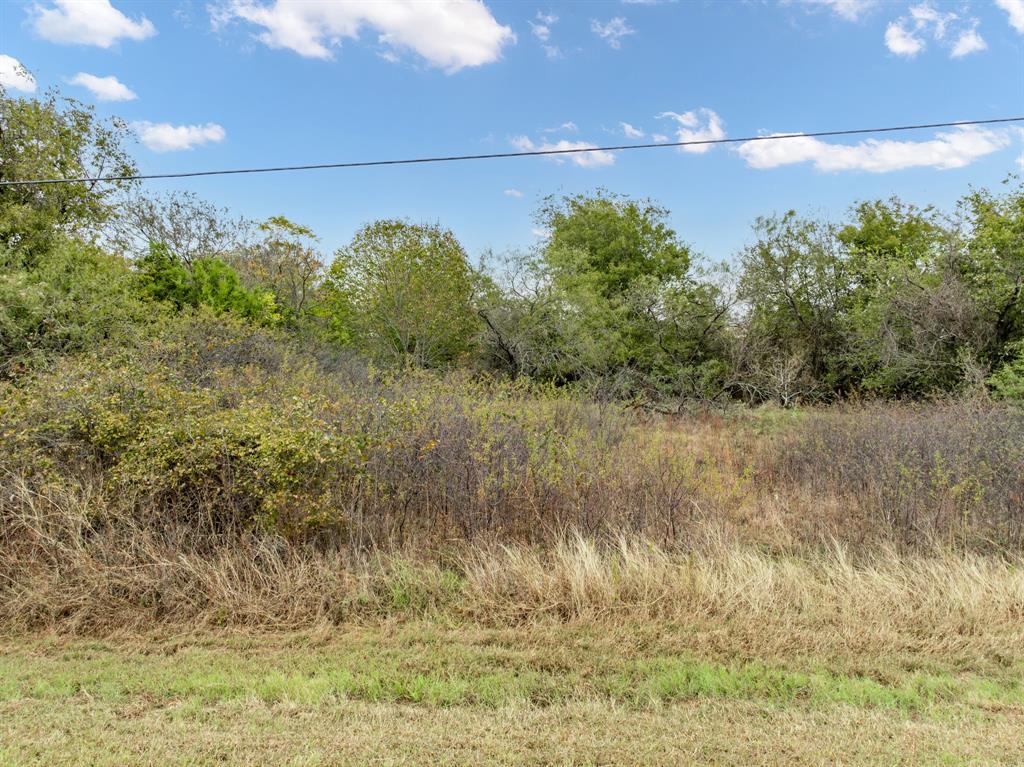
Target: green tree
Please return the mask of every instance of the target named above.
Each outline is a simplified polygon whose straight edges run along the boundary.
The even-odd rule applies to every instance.
[[[273,216],[257,226],[263,237],[258,242],[235,252],[232,262],[243,277],[253,284],[258,285],[271,291],[290,322],[298,321],[309,309],[324,267],[317,250],[317,238],[311,229],[291,221],[283,216]]]
[[[735,362],[741,378],[741,385],[753,399],[777,399],[788,404],[795,400],[845,390],[849,385],[849,372],[845,366],[846,343],[841,320],[849,304],[851,281],[834,225],[799,217],[794,210],[782,216],[759,218],[755,224],[756,242],[742,252],[738,294],[745,308],[742,343],[738,345]]]
[[[151,300],[168,303],[178,308],[206,306],[218,313],[230,312],[259,324],[272,325],[281,319],[273,294],[266,290],[246,288],[233,268],[217,258],[208,257],[196,259],[188,267],[163,244],[151,244],[149,253],[137,262],[141,292]]]
[[[632,289],[641,278],[652,278],[658,285],[684,279],[690,264],[690,252],[667,223],[668,211],[648,201],[636,201],[600,190],[592,195],[577,194],[560,198],[548,197],[542,204],[536,216],[537,223],[550,234],[544,249],[544,259],[552,277],[566,288],[584,287],[605,298],[618,297]]]
[[[985,190],[972,191],[960,204],[971,231],[965,257],[959,261],[960,272],[985,319],[991,323],[991,331],[984,349],[985,360],[996,366],[1013,356],[1014,344],[1024,338],[1024,182],[1012,187],[1013,178],[1007,180],[1008,191],[1000,196]]]
[[[377,359],[392,364],[410,363],[428,368],[451,365],[470,350],[480,325],[474,305],[475,278],[464,250],[452,232],[437,225],[415,224],[398,220],[381,220],[361,228],[348,245],[338,250],[321,289],[320,311],[326,318],[333,339],[362,349]]]
[[[958,389],[985,377],[978,353],[985,346],[986,324],[976,300],[963,276],[964,259],[969,258],[958,222],[946,220],[931,208],[919,209],[895,199],[863,203],[853,208],[853,218],[839,233],[848,251],[848,268],[854,292],[841,320],[849,342],[848,359],[862,389],[892,396],[914,396]]]
[[[550,233],[535,255],[519,258],[513,270],[506,269],[499,297],[482,307],[492,359],[505,362],[510,370],[561,383],[583,382],[600,395],[649,397],[704,396],[721,389],[720,345],[726,312],[721,293],[709,283],[700,283],[691,276],[691,252],[668,224],[668,211],[654,204],[600,191],[593,194],[546,198],[537,214],[537,223]]]
[[[25,264],[21,253],[0,249],[0,377],[10,377],[44,364],[53,356],[81,351],[105,342],[130,339],[161,317],[139,298],[129,264],[122,258],[105,253],[96,247],[74,240],[60,239],[38,253],[30,266]]]
[[[95,116],[93,109],[51,91],[39,98],[11,98],[0,87],[0,181],[56,178],[78,178],[105,175],[125,176],[134,174],[136,166],[121,146],[128,138],[128,126],[119,119],[101,120]],[[0,245],[17,249],[27,259],[35,258],[52,246],[61,234],[92,235],[111,215],[114,195],[127,183],[80,182],[37,186],[0,186]]]

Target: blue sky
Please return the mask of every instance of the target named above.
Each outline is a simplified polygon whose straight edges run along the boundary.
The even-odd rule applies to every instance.
[[[143,173],[515,150],[533,147],[671,140],[1014,116],[1024,115],[1024,0],[897,2],[850,0],[715,2],[434,2],[235,0],[143,2],[96,0],[0,1],[0,81],[12,95],[54,87],[131,121],[140,139],[133,151]],[[992,186],[1024,166],[1024,132],[1014,127],[916,132],[879,137],[879,142],[801,139],[692,152],[668,148],[562,160],[531,158],[470,163],[153,182],[150,189],[186,189],[254,218],[282,213],[318,231],[327,252],[347,241],[359,225],[382,216],[441,222],[455,231],[473,258],[489,247],[498,252],[536,242],[532,212],[542,195],[604,189],[654,199],[669,208],[678,234],[712,259],[727,259],[748,240],[755,216],[792,209],[838,217],[856,200],[898,195],[912,202],[950,205],[971,185]]]

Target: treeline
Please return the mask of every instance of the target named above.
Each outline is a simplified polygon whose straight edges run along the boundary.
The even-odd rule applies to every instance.
[[[595,398],[632,400],[672,407],[684,401],[810,403],[862,397],[917,398],[976,391],[1007,398],[1024,398],[1024,187],[1012,178],[1003,191],[971,190],[951,212],[916,207],[894,199],[859,203],[840,224],[790,213],[757,219],[749,244],[726,266],[709,266],[668,226],[669,212],[655,204],[606,192],[546,198],[536,211],[536,224],[548,233],[536,249],[474,264],[453,233],[440,225],[386,219],[368,224],[331,257],[323,253],[314,232],[281,216],[257,224],[187,194],[148,195],[130,182],[0,187],[0,376],[10,380],[46,368],[53,357],[135,341],[179,313],[225,314],[290,336],[294,343],[356,355],[379,368],[455,368],[576,388]],[[89,108],[53,93],[32,100],[0,95],[0,181],[133,173],[124,123],[99,120]]]

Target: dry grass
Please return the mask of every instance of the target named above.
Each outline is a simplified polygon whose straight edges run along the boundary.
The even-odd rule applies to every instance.
[[[706,526],[681,549],[671,550],[629,535],[597,541],[570,534],[551,547],[480,545],[356,556],[347,550],[323,549],[267,537],[218,540],[172,528],[160,531],[121,520],[91,525],[89,496],[31,496],[5,521],[0,574],[0,621],[8,633],[44,630],[99,635],[158,627],[225,627],[278,630],[429,617],[497,627],[533,624],[638,624],[688,626],[693,650],[766,659],[839,655],[867,669],[882,656],[951,664],[956,668],[1015,666],[1024,659],[1024,570],[1017,559],[952,551],[911,554],[891,548],[853,555],[840,545],[788,552],[766,551],[738,541],[720,528]]]
[[[1019,765],[1024,758],[1020,733],[1024,720],[1015,714],[919,721],[896,718],[881,712],[840,708],[825,712],[795,708],[780,709],[741,701],[698,702],[659,710],[631,711],[589,702],[542,708],[519,706],[496,709],[431,709],[350,701],[326,707],[259,703],[219,705],[199,711],[142,704],[90,704],[83,699],[59,708],[43,702],[0,703],[0,765],[91,765],[98,767],[137,765],[625,765],[678,764],[763,765]]]

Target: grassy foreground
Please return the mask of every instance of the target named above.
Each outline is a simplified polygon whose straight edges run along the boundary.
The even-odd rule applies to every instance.
[[[40,543],[10,561],[0,598],[0,765],[335,764],[1024,764],[1024,571],[1018,558],[951,551],[852,553],[837,545],[787,553],[743,544],[711,532],[689,550],[670,550],[635,536],[599,541],[572,535],[549,547],[493,546],[462,548],[441,559],[396,553],[361,559],[313,549],[234,544],[222,550],[187,551],[141,535],[116,558],[116,538],[49,535],[38,525]]]
[[[1019,764],[1024,757],[1024,693],[1019,666],[973,674],[934,662],[911,670],[905,660],[886,659],[873,675],[840,670],[810,659],[787,666],[754,660],[696,657],[683,650],[687,632],[671,626],[538,626],[497,629],[437,620],[269,635],[220,633],[97,640],[43,637],[8,639],[0,646],[0,762],[7,764],[633,764],[706,762],[728,764]]]
[[[997,649],[999,636],[980,629],[952,639],[956,654],[928,641],[924,627],[897,637],[890,652],[873,645],[783,647],[754,639],[750,627],[737,620],[542,620],[513,625],[489,625],[440,612],[419,618],[379,620],[285,632],[202,631],[198,633],[109,636],[102,639],[47,634],[13,635],[0,641],[0,764],[155,764],[647,764],[658,763],[775,764],[1019,764],[1024,758],[1024,669],[1019,642]],[[769,620],[763,631],[778,633]]]

